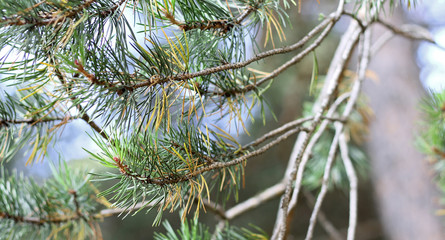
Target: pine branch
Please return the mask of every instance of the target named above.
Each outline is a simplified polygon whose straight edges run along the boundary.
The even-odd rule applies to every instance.
[[[351,25],[351,35],[344,35],[342,39],[345,39],[344,49],[339,50],[342,52],[337,52],[339,55],[338,62],[331,62],[332,76],[328,74],[325,84],[326,88],[326,92],[320,95],[320,108],[315,110],[317,113],[313,121],[309,131],[305,136],[296,158],[295,160],[290,160],[295,162],[292,166],[291,174],[286,184],[286,190],[281,202],[278,215],[274,229],[273,239],[284,239],[287,233],[289,223],[288,218],[289,215],[295,205],[294,202],[296,202],[300,186],[298,184],[301,180],[303,169],[304,171],[304,166],[300,166],[303,156],[309,156],[304,154],[309,145],[314,134],[321,121],[321,117],[323,113],[330,105],[333,95],[337,88],[339,80],[346,63],[354,48],[358,40],[362,30],[356,22],[357,27]],[[339,2],[336,14],[339,18],[344,9],[344,0]],[[298,180],[294,187],[293,187],[295,179],[297,179],[297,169],[298,171]]]
[[[45,3],[48,4],[47,1],[42,1],[12,16],[0,18],[0,25],[17,26],[28,25],[39,26],[58,25],[64,23],[68,19],[77,17],[77,16],[91,5],[98,0],[88,0],[81,4],[76,7],[72,7],[65,9],[58,9],[57,11],[49,12],[41,12],[36,16],[28,16],[22,15],[36,8]],[[100,16],[105,17],[111,14],[121,5],[128,0],[120,0],[118,3],[108,9],[103,11],[99,13]]]
[[[80,104],[76,104],[76,107],[81,115],[80,118],[86,122],[90,127],[98,133],[105,139],[111,141],[109,137],[102,128],[93,121],[91,119],[89,116]],[[71,88],[68,84],[65,78],[59,68],[55,67],[55,74],[61,83],[66,89],[66,91],[69,97],[72,101],[74,104],[77,100],[77,98],[72,95]],[[50,62],[56,62],[56,60],[51,58]],[[78,63],[78,67],[83,66]]]
[[[376,22],[384,26],[390,30],[394,33],[410,39],[417,40],[421,40],[432,43],[437,46],[439,46],[432,37],[432,34],[426,29],[418,25],[411,24],[407,25],[402,25],[400,28],[391,24],[380,18],[379,17],[376,21]]]
[[[235,63],[231,63],[209,68],[201,70],[197,72],[193,73],[183,73],[172,76],[163,77],[161,76],[154,76],[154,78],[144,82],[128,86],[119,86],[122,88],[133,90],[138,88],[147,87],[149,88],[159,84],[161,84],[172,81],[183,81],[197,77],[202,76],[208,75],[219,72],[230,70],[238,69],[246,66],[252,63],[260,60],[274,55],[287,53],[298,49],[302,47],[318,33],[323,30],[326,26],[330,25],[339,19],[333,17],[329,17],[318,25],[309,33],[302,39],[298,42],[292,45],[286,47],[278,48],[260,53],[254,57],[245,61]],[[301,56],[300,56],[297,61],[301,60]]]
[[[63,117],[46,117],[38,119],[33,118],[25,119],[0,119],[0,127],[4,126],[8,127],[10,123],[11,124],[23,124],[34,125],[40,123],[44,123],[56,121],[60,121],[73,120],[81,118],[80,116],[67,116]]]
[[[193,171],[189,172],[184,175],[180,176],[169,175],[155,178],[143,176],[131,170],[129,166],[123,163],[123,161],[118,157],[113,157],[113,160],[121,173],[125,176],[144,184],[152,184],[156,185],[163,186],[170,184],[174,184],[187,181],[201,174],[214,170],[221,169],[236,165],[241,163],[245,161],[250,158],[257,156],[267,151],[267,150],[283,141],[292,135],[303,130],[299,128],[295,128],[286,132],[267,144],[257,150],[253,151],[227,162],[220,162],[215,160],[211,163],[197,169]]]
[[[0,212],[0,219],[8,219],[12,220],[17,223],[26,223],[36,225],[43,225],[49,223],[57,224],[64,223],[70,221],[75,220],[79,218],[78,216],[65,217],[59,218],[53,218],[49,219],[33,217],[26,217],[14,215],[4,212]]]

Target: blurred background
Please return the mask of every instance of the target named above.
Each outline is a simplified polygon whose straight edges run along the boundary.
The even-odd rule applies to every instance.
[[[369,132],[360,146],[367,154],[369,173],[360,179],[357,239],[443,239],[443,218],[434,213],[440,208],[439,195],[432,180],[431,166],[415,147],[415,140],[420,130],[418,122],[421,117],[419,110],[419,100],[431,91],[440,91],[445,89],[445,50],[429,43],[415,42],[395,35],[372,59],[368,78],[364,88],[364,93],[374,114],[369,123]],[[265,125],[260,120],[248,126],[251,137],[240,133],[238,137],[241,143],[245,143],[283,124],[302,116],[304,102],[313,100],[308,91],[312,72],[313,63],[311,56],[280,75],[269,90],[266,98],[277,119],[269,115]],[[49,175],[48,160],[55,161],[60,158],[70,162],[72,166],[101,170],[95,162],[88,159],[88,155],[83,148],[93,152],[98,151],[88,134],[92,132],[87,125],[79,119],[67,125],[44,161],[25,168],[28,151],[24,149],[8,164],[8,168],[16,168],[28,175],[43,179]],[[245,187],[240,190],[239,201],[244,200],[281,180],[295,139],[292,137],[256,159],[254,164],[247,164],[245,179]],[[397,8],[394,13],[386,12],[387,19],[395,24],[416,23],[430,30],[439,46],[445,47],[445,20],[442,16],[445,11],[445,1],[441,0],[420,1],[409,9],[405,6]],[[150,239],[154,231],[164,232],[163,226],[151,227],[155,213],[146,214],[142,212],[133,217],[110,217],[101,224],[104,239]],[[303,1],[301,13],[294,7],[288,13],[292,21],[292,26],[286,28],[286,41],[280,42],[275,38],[275,46],[284,46],[296,42],[308,32],[318,21],[319,13],[328,13],[334,10],[336,1]],[[339,232],[344,234],[347,230],[348,218],[348,194],[344,190],[331,190],[322,209],[323,213]],[[232,225],[247,227],[251,222],[270,234],[272,230],[279,203],[277,199],[233,221]],[[311,196],[316,196],[317,192],[307,189],[295,213],[290,239],[303,239],[306,232],[312,207]],[[321,75],[325,74],[340,37],[351,19],[345,17],[336,26],[333,33],[316,51]],[[269,72],[291,57],[289,54],[267,60],[267,64],[261,62],[253,68]],[[217,221],[212,213],[201,213],[200,220],[212,228]],[[174,226],[179,224],[178,213],[165,213],[164,217]],[[318,225],[314,239],[330,239],[323,229]],[[382,27],[376,26],[373,39],[377,39],[387,30]],[[257,39],[262,43],[264,39]],[[236,202],[231,201],[228,206]]]

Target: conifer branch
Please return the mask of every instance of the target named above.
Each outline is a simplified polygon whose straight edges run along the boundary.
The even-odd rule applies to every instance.
[[[98,133],[105,139],[111,141],[109,137],[102,128],[93,121],[80,104],[76,104],[76,108],[78,109],[80,116],[80,118],[86,122],[90,127]],[[68,95],[72,102],[76,102],[77,98],[72,95],[71,88],[68,84],[65,78],[61,72],[56,66],[55,69],[55,74],[65,88]],[[50,62],[54,62],[57,60],[51,59]]]
[[[64,117],[46,117],[38,119],[33,118],[25,119],[0,119],[0,127],[4,126],[8,127],[11,124],[23,124],[34,125],[40,123],[45,123],[49,122],[60,121],[73,120],[81,118],[80,116],[66,116]]]
[[[154,86],[158,84],[162,84],[171,81],[183,81],[197,77],[211,74],[228,70],[238,69],[246,66],[252,63],[260,60],[274,55],[287,53],[298,49],[302,47],[318,33],[323,30],[326,26],[331,25],[338,20],[338,18],[328,17],[318,25],[304,37],[298,42],[292,45],[286,47],[278,48],[260,53],[248,60],[240,62],[235,63],[231,63],[209,68],[201,70],[197,72],[191,73],[183,73],[172,76],[163,77],[159,76],[154,80],[151,79],[147,81],[129,86],[125,87],[126,89],[130,89],[132,90],[143,87],[150,87]],[[300,60],[301,56],[297,59]]]
[[[176,176],[172,174],[165,176],[154,178],[141,175],[132,171],[128,165],[124,164],[122,160],[118,157],[113,157],[113,160],[121,173],[125,176],[135,180],[144,184],[153,184],[161,186],[183,182],[187,181],[201,174],[214,170],[225,168],[239,164],[253,157],[260,155],[289,137],[303,130],[299,128],[295,128],[286,132],[267,144],[260,148],[256,150],[243,155],[232,160],[227,162],[220,162],[215,160],[211,163],[203,166],[194,171],[185,174],[181,176]]]
[[[68,19],[73,18],[77,16],[97,0],[88,0],[74,8],[60,9],[56,11],[50,12],[39,12],[37,16],[30,16],[23,15],[26,13],[43,4],[47,3],[47,1],[42,1],[12,16],[0,18],[0,25],[16,26],[29,25],[38,26],[42,26],[55,25],[60,24],[64,22]],[[103,11],[99,13],[100,16],[105,17],[109,15],[115,11],[118,7],[128,0],[120,0],[118,3],[108,9]]]

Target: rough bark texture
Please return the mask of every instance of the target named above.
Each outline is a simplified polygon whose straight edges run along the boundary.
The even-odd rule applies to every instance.
[[[420,117],[419,107],[419,100],[425,93],[418,78],[419,74],[415,61],[415,55],[412,41],[397,37],[392,40],[374,56],[370,67],[379,77],[379,82],[367,81],[364,87],[365,94],[369,97],[370,105],[375,113],[375,117],[370,126],[371,132],[366,146],[371,159],[372,173],[372,179],[375,191],[375,196],[386,235],[388,239],[405,240],[430,239],[428,240],[445,239],[440,219],[433,214],[438,207],[433,203],[437,195],[431,180],[430,167],[414,145],[416,131]],[[383,29],[379,28],[374,32],[375,39],[383,33]],[[400,19],[400,13],[393,16]]]

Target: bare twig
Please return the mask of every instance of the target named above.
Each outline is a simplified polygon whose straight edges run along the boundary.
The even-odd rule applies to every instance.
[[[3,125],[7,126],[10,124],[25,124],[34,125],[40,123],[44,123],[56,121],[63,121],[68,119],[71,120],[79,119],[81,117],[79,116],[67,116],[63,117],[51,117],[39,118],[19,119],[0,119],[0,127]]]
[[[335,127],[335,135],[331,145],[324,173],[321,189],[316,201],[310,220],[310,223],[306,237],[306,240],[312,239],[313,232],[317,218],[318,213],[322,204],[328,188],[328,180],[330,175],[330,171],[333,163],[338,146],[340,136],[343,132],[344,124],[339,122],[334,123]],[[364,81],[365,77],[366,70],[369,62],[370,46],[370,42],[371,34],[369,29],[365,31],[363,38],[363,48],[361,52],[359,68],[358,73],[358,78],[352,88],[350,100],[347,103],[344,111],[342,116],[345,118],[349,117],[358,98],[361,88],[362,82]],[[350,236],[352,238],[354,237]]]
[[[344,238],[340,232],[335,227],[332,223],[326,216],[322,210],[320,210],[318,218],[322,226],[328,234],[330,238],[336,240],[340,240],[344,239]],[[313,208],[315,204],[315,199],[313,195],[308,191],[303,191],[303,194],[309,207]]]
[[[300,191],[305,167],[312,153],[313,148],[320,138],[326,129],[330,121],[323,121],[320,125],[318,130],[311,139],[301,160],[300,165],[298,169],[296,181],[293,194],[289,206],[289,213],[296,207],[298,199],[299,191]],[[350,94],[344,94],[337,99],[331,107],[326,116],[333,116],[337,109],[340,104],[348,98]]]
[[[305,117],[307,118],[303,118],[292,121],[285,124],[280,127],[269,132],[262,136],[263,137],[258,138],[254,141],[244,146],[243,149],[248,149],[248,148],[256,146],[269,139],[288,130],[292,128],[294,128],[304,123],[313,119],[312,117]]]
[[[418,25],[412,24],[407,24],[400,26],[402,27],[397,27],[379,18],[376,22],[384,26],[390,30],[394,33],[410,39],[427,41],[436,45],[438,44],[434,41],[434,40],[431,33],[426,29]]]
[[[282,195],[285,189],[285,186],[283,182],[274,185],[270,187],[258,194],[240,203],[228,210],[226,212],[227,219],[231,220],[240,215],[263,204],[268,201],[274,198],[278,197]]]
[[[236,63],[227,64],[219,66],[208,68],[197,72],[191,73],[185,73],[166,77],[155,82],[147,81],[127,87],[128,88],[135,89],[143,87],[149,87],[171,81],[182,81],[201,76],[208,75],[219,72],[227,70],[238,69],[246,66],[252,63],[271,56],[279,54],[287,53],[293,51],[302,47],[317,34],[334,21],[336,21],[336,19],[332,17],[327,18],[319,24],[317,26],[298,42],[290,46],[279,48],[274,49],[260,53],[254,57],[245,61]]]
[[[334,19],[329,19],[327,20],[331,20],[324,30],[316,40],[310,45],[301,52],[285,63],[263,78],[255,84],[253,85],[249,85],[240,90],[234,92],[238,93],[245,92],[249,91],[263,84],[269,80],[272,79],[282,73],[283,71],[299,62],[307,55],[311,52],[317,47],[318,47],[332,29],[332,28],[334,24]]]
[[[408,38],[408,39],[425,41],[431,43],[442,50],[445,50],[445,48],[437,43],[433,38],[432,34],[426,29],[421,26],[413,24],[406,24],[399,27],[395,26],[380,19],[376,21],[390,30],[385,33],[377,39],[374,43],[371,49],[371,56],[375,55],[377,51],[378,51],[390,40],[396,35],[399,35]]]
[[[312,239],[313,233],[315,226],[318,214],[328,189],[328,183],[330,176],[330,172],[335,159],[338,146],[339,137],[342,132],[342,128],[343,124],[339,123],[336,123],[336,130],[335,135],[332,141],[324,171],[322,182],[321,189],[314,206],[310,219],[308,230],[306,235],[305,240],[309,240]]]
[[[357,41],[358,41],[359,35],[362,30],[357,23],[352,24],[351,34],[343,38],[345,43],[343,46],[342,51],[336,51],[341,55],[338,55],[337,60],[332,63],[330,69],[330,74],[328,71],[328,76],[325,85],[324,91],[320,96],[319,100],[320,106],[318,112],[315,116],[311,127],[311,131],[305,137],[297,157],[294,161],[296,161],[296,164],[292,165],[293,169],[290,173],[289,181],[287,182],[285,194],[283,196],[279,211],[276,224],[274,230],[273,239],[284,239],[287,231],[287,224],[290,222],[288,218],[289,210],[289,203],[291,199],[293,182],[297,176],[297,169],[300,169],[299,163],[300,163],[304,153],[306,150],[310,140],[316,128],[321,123],[321,117],[325,109],[328,107],[332,97],[338,85],[338,81],[349,57],[352,53]],[[343,10],[344,1],[340,1],[339,8],[336,10],[339,17]]]
[[[227,218],[226,212],[223,207],[215,202],[210,201],[207,199],[202,198],[199,202],[197,197],[196,199],[195,197],[194,202],[196,204],[203,204],[205,208],[205,210],[208,210],[213,213],[221,219],[224,220],[228,219]]]
[[[357,190],[358,182],[357,175],[351,160],[349,157],[349,153],[345,133],[342,133],[339,140],[339,144],[341,156],[345,167],[349,182],[350,186],[349,217],[348,231],[347,240],[352,240],[355,238],[355,234],[357,225],[357,217],[358,195]]]

